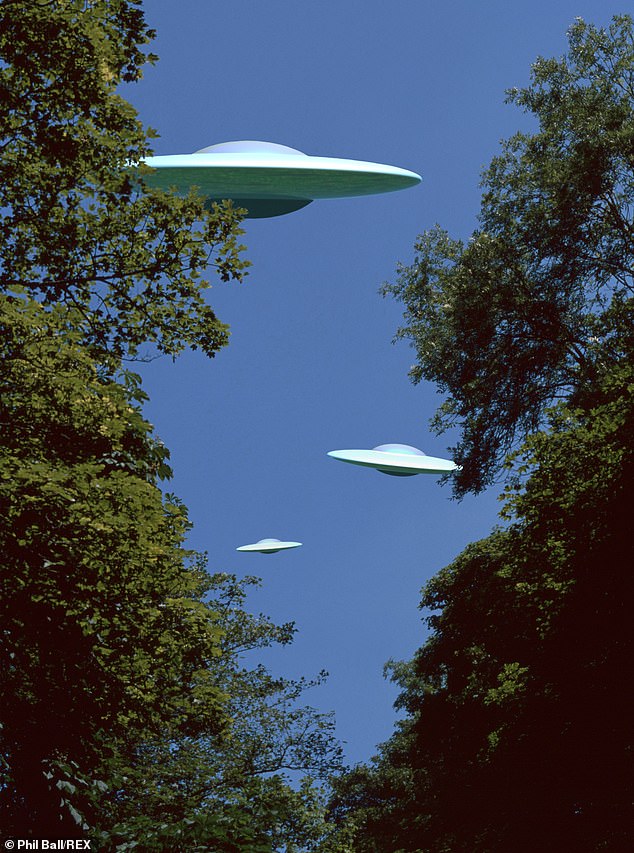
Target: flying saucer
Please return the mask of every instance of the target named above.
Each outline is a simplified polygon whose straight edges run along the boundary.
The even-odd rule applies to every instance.
[[[254,552],[267,554],[298,547],[303,543],[288,541],[283,541],[273,538],[267,538],[254,543],[241,546],[235,550],[245,552]]]
[[[451,472],[459,467],[452,461],[427,455],[422,451],[409,445],[397,444],[384,444],[369,450],[356,449],[330,451],[328,455],[336,459],[357,465],[373,468],[383,473],[395,476],[411,476],[424,473],[437,474]]]
[[[143,177],[149,186],[165,189],[175,188],[180,193],[187,193],[194,185],[206,197],[207,203],[228,199],[248,210],[248,218],[273,217],[301,209],[315,199],[336,198],[367,195],[395,191],[416,185],[422,180],[418,174],[398,167],[356,160],[309,156],[300,151],[280,144],[250,140],[215,144],[194,153],[147,157],[143,162],[156,171]]]

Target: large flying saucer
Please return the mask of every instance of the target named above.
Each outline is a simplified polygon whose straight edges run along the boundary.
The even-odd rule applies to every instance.
[[[398,444],[385,444],[376,447],[371,450],[356,449],[329,451],[328,455],[336,459],[356,465],[373,468],[383,473],[395,476],[412,476],[418,474],[438,474],[447,473],[459,468],[453,461],[426,455],[423,451],[408,445]]]
[[[267,538],[254,543],[241,546],[236,549],[237,551],[263,553],[267,554],[298,547],[303,543],[288,541],[280,541],[279,539]]]
[[[274,217],[300,209],[316,199],[351,197],[395,191],[416,185],[422,180],[417,173],[393,166],[356,160],[309,156],[300,151],[280,144],[247,140],[212,145],[193,153],[147,157],[144,162],[156,171],[143,177],[149,186],[186,193],[195,185],[209,203],[231,198],[235,205],[248,209],[248,218]]]

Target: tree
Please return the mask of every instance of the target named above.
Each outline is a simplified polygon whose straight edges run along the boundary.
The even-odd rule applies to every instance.
[[[258,579],[249,577],[239,582],[234,575],[218,573],[206,577],[208,607],[216,614],[223,629],[219,655],[209,665],[210,678],[227,696],[226,712],[230,718],[226,736],[219,739],[212,731],[175,738],[169,733],[136,744],[122,743],[114,793],[102,811],[95,836],[99,849],[124,845],[130,838],[142,844],[144,850],[201,849],[236,852],[311,849],[323,829],[323,795],[315,784],[340,768],[341,750],[333,735],[332,716],[297,704],[305,690],[320,683],[323,673],[313,682],[274,677],[261,665],[247,665],[254,651],[270,645],[290,643],[294,632],[293,624],[273,625],[268,618],[247,613],[244,608],[246,592]],[[300,786],[294,788],[287,773],[304,773]]]
[[[411,373],[413,381],[432,380],[446,396],[432,424],[439,432],[456,425],[461,433],[454,455],[463,468],[455,474],[455,494],[481,490],[495,479],[510,448],[544,424],[547,409],[557,399],[572,399],[632,351],[632,297],[634,262],[634,228],[632,223],[634,108],[634,51],[631,17],[617,16],[607,31],[577,20],[569,32],[569,54],[561,59],[538,59],[528,88],[510,90],[507,98],[538,121],[538,131],[512,136],[484,174],[480,226],[466,243],[437,227],[419,236],[414,264],[400,267],[397,282],[383,287],[405,305],[405,324],[396,335],[411,341],[418,359]]]
[[[0,380],[0,552],[3,556],[0,579],[0,822],[4,830],[22,837],[87,832],[104,849],[197,849],[236,851],[274,850],[282,843],[304,845],[320,835],[323,797],[310,779],[324,779],[339,766],[340,753],[330,716],[301,705],[303,691],[317,683],[271,676],[263,666],[248,666],[246,658],[260,647],[292,641],[293,624],[275,626],[265,616],[253,617],[244,610],[245,590],[256,581],[206,572],[204,559],[184,547],[189,526],[185,509],[173,496],[163,496],[158,482],[169,475],[168,454],[140,412],[144,396],[133,374],[126,374],[127,385],[102,376],[81,341],[82,332],[69,336],[67,308],[45,310],[36,302],[2,298],[0,302],[0,351],[5,368]],[[286,773],[307,776],[296,791]],[[64,316],[61,328],[53,325],[58,312]]]
[[[2,341],[2,576],[4,623],[2,636],[4,781],[0,789],[7,826],[62,825],[81,797],[66,797],[68,809],[58,809],[60,792],[73,793],[95,756],[102,733],[145,732],[194,724],[212,733],[224,727],[221,692],[207,683],[206,662],[218,652],[219,629],[195,592],[199,581],[186,567],[189,556],[182,543],[188,521],[177,500],[163,497],[156,483],[167,474],[166,455],[138,410],[143,397],[135,377],[121,370],[121,358],[136,356],[142,343],[174,355],[185,346],[199,346],[210,356],[226,341],[226,330],[203,300],[202,274],[212,253],[221,278],[241,278],[246,264],[238,257],[239,216],[230,207],[207,214],[200,200],[146,191],[137,164],[149,150],[148,138],[130,106],[115,91],[119,83],[139,80],[143,64],[155,58],[142,52],[152,36],[136,0],[4,0],[0,5],[0,274]]]
[[[174,356],[189,345],[211,356],[227,341],[227,330],[205,301],[204,272],[211,263],[221,280],[241,280],[247,266],[238,243],[240,215],[229,203],[209,211],[194,193],[183,199],[144,187],[142,161],[153,133],[144,130],[116,87],[140,78],[152,32],[146,26],[138,0],[1,0],[0,7],[0,385],[0,821],[4,831],[23,837],[74,837],[84,831],[104,849],[165,849],[270,850],[285,839],[289,851],[317,836],[323,796],[308,777],[296,791],[284,774],[289,767],[320,777],[337,765],[339,754],[329,717],[299,706],[300,695],[312,683],[273,678],[264,668],[245,664],[246,651],[292,638],[292,625],[278,626],[243,611],[244,589],[233,577],[207,574],[204,558],[186,549],[187,512],[175,496],[162,494],[160,482],[170,476],[167,452],[143,416],[140,379],[123,366],[148,350]]]
[[[412,340],[419,355],[413,377],[433,379],[450,396],[436,416],[437,427],[461,426],[456,494],[483,488],[503,464],[507,474],[502,527],[470,546],[424,587],[422,601],[431,633],[410,662],[391,663],[387,669],[402,690],[396,704],[404,714],[372,765],[357,767],[336,783],[330,811],[334,824],[352,833],[357,853],[493,853],[573,850],[577,853],[622,853],[632,845],[632,706],[626,678],[633,654],[630,607],[634,555],[630,532],[634,451],[632,299],[634,180],[634,44],[632,19],[621,15],[606,32],[577,20],[570,32],[570,54],[561,60],[538,60],[530,86],[509,96],[539,119],[539,130],[510,139],[485,175],[480,228],[465,245],[436,228],[419,239],[415,265],[402,269],[398,283],[385,289],[405,302],[407,326],[399,334]]]
[[[176,499],[162,496],[157,481],[169,474],[166,452],[139,411],[143,395],[131,374],[126,385],[101,377],[85,347],[69,334],[67,309],[47,310],[35,302],[3,298],[0,302],[0,350],[2,357],[0,424],[1,589],[0,688],[2,692],[0,734],[3,774],[0,795],[3,828],[24,834],[36,830],[76,827],[70,816],[90,822],[80,784],[101,786],[103,779],[91,773],[114,739],[143,738],[160,731],[175,737],[180,732],[221,734],[226,725],[223,689],[210,681],[209,663],[221,653],[219,617],[202,602],[199,573],[189,566],[193,555],[183,545],[188,526],[185,510]],[[65,797],[69,809],[59,809],[60,791],[78,795]],[[64,314],[61,329],[53,324],[58,313]]]
[[[227,342],[227,330],[203,299],[208,283],[202,277],[212,260],[222,280],[241,279],[247,263],[239,257],[239,214],[229,205],[209,211],[193,193],[183,198],[143,186],[143,167],[133,168],[150,152],[149,141],[155,132],[143,129],[132,107],[115,92],[118,85],[140,79],[144,64],[157,58],[143,52],[154,33],[147,28],[137,0],[2,0],[0,10],[0,291],[34,296],[45,308],[59,303],[75,308],[71,319],[96,358],[136,356],[144,343],[173,356],[186,346],[199,347],[210,357]]]
[[[433,612],[426,620],[433,633],[409,663],[391,664],[391,675],[401,689],[397,705],[405,715],[371,767],[359,767],[337,783],[332,815],[343,824],[350,818],[357,826],[354,849],[360,853],[416,852],[489,853],[574,850],[579,853],[621,853],[629,848],[632,817],[632,704],[627,679],[632,653],[631,612],[633,548],[629,528],[634,462],[634,369],[625,363],[600,385],[580,409],[561,404],[551,416],[551,430],[532,437],[524,447],[520,468],[531,474],[526,481],[517,475],[506,490],[505,515],[510,524],[470,547],[425,586],[421,606]]]

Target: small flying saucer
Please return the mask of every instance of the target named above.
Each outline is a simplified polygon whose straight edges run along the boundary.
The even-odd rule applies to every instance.
[[[175,188],[180,193],[187,193],[194,185],[205,196],[208,204],[230,198],[235,205],[248,209],[248,218],[273,217],[301,209],[315,199],[336,198],[391,192],[416,185],[422,180],[418,174],[398,167],[356,160],[309,156],[298,150],[275,143],[248,140],[215,144],[194,153],[147,157],[143,162],[157,171],[143,177],[149,186],[165,189]]]
[[[328,455],[336,459],[357,465],[373,468],[383,473],[395,476],[411,476],[424,473],[437,474],[450,472],[458,468],[454,461],[429,456],[417,448],[401,444],[385,444],[376,447],[371,450],[356,449],[330,451]]]
[[[273,538],[267,538],[254,543],[241,546],[235,550],[245,552],[254,552],[267,554],[298,547],[303,543],[288,541],[283,541]]]

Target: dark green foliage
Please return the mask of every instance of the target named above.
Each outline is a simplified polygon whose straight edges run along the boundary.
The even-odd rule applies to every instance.
[[[4,837],[88,837],[102,850],[212,850],[227,853],[264,853],[285,845],[288,852],[313,846],[323,830],[323,795],[315,782],[338,767],[340,757],[329,716],[301,706],[301,695],[313,683],[276,678],[248,658],[256,649],[292,640],[293,625],[276,626],[243,610],[248,580],[206,572],[204,557],[184,547],[189,524],[184,506],[159,486],[170,474],[168,454],[143,416],[140,378],[123,367],[125,360],[143,355],[142,347],[172,355],[197,346],[210,356],[227,341],[227,330],[205,301],[205,272],[210,265],[221,280],[242,279],[247,264],[241,258],[239,214],[229,205],[208,212],[194,194],[184,199],[144,188],[140,159],[150,152],[149,137],[116,87],[140,78],[151,34],[137,0],[1,0],[0,7],[0,396],[0,824]],[[295,790],[288,772],[308,773]]]
[[[130,106],[114,92],[119,83],[137,80],[148,57],[142,53],[151,36],[136,0],[54,0],[50,2],[6,0],[0,4],[0,262],[2,387],[0,451],[1,483],[2,731],[3,781],[0,787],[4,829],[32,831],[88,819],[89,788],[106,784],[91,772],[108,748],[107,738],[127,735],[137,739],[159,731],[221,732],[225,724],[223,691],[209,683],[207,662],[219,653],[217,617],[200,601],[199,580],[182,545],[188,520],[177,500],[163,497],[156,483],[169,472],[166,454],[139,413],[143,397],[135,377],[120,370],[120,357],[135,355],[144,342],[173,355],[185,346],[200,346],[210,355],[226,340],[226,331],[203,302],[200,275],[215,247],[222,278],[240,277],[244,264],[237,257],[237,218],[232,211],[205,215],[200,201],[146,193],[130,167],[149,151],[147,137]]]
[[[457,495],[481,489],[493,481],[513,443],[543,425],[546,409],[553,401],[581,391],[632,348],[632,278],[634,270],[634,246],[631,205],[634,194],[634,49],[630,17],[617,17],[608,32],[577,21],[570,31],[570,53],[561,60],[537,60],[529,88],[509,92],[509,100],[537,119],[539,131],[512,137],[484,174],[480,227],[465,244],[437,227],[418,238],[414,264],[400,268],[398,281],[383,288],[405,304],[405,323],[397,337],[410,339],[418,354],[411,378],[432,380],[448,396],[433,422],[438,431],[457,425],[462,434],[454,456],[463,467],[454,480]]]
[[[434,613],[427,619],[433,634],[410,663],[392,665],[392,675],[403,690],[397,704],[406,714],[373,767],[358,769],[340,784],[333,811],[342,820],[349,813],[361,825],[355,851],[465,851],[627,851],[632,819],[633,703],[626,683],[632,655],[631,601],[634,594],[631,508],[634,503],[634,370],[622,367],[596,391],[590,408],[573,410],[563,406],[552,417],[552,432],[536,435],[526,445],[523,462],[530,477],[523,486],[518,479],[507,491],[505,513],[512,524],[470,547],[426,585],[421,605]]]
[[[248,665],[247,656],[255,650],[293,639],[293,625],[276,626],[263,616],[253,617],[244,610],[246,590],[255,580],[205,572],[204,560],[183,546],[189,525],[185,510],[175,498],[161,494],[158,481],[170,474],[167,453],[140,412],[144,396],[133,373],[123,373],[117,382],[100,374],[64,306],[46,309],[34,302],[0,297],[0,355],[5,369],[0,379],[0,626],[0,826],[19,837],[89,833],[102,849],[271,851],[283,842],[301,849],[316,840],[322,831],[322,796],[309,777],[322,780],[339,766],[340,754],[330,717],[300,704],[303,692],[314,683],[274,677],[262,666]],[[288,772],[310,774],[297,792],[289,785]]]
[[[182,545],[188,526],[185,510],[174,499],[164,498],[156,482],[168,473],[167,454],[140,413],[141,392],[130,374],[126,385],[101,378],[86,350],[70,336],[65,321],[61,330],[52,323],[59,310],[46,312],[37,303],[1,299],[0,342],[3,371],[0,381],[0,552],[3,556],[0,577],[1,638],[0,651],[1,729],[3,764],[8,774],[0,788],[1,825],[31,830],[60,812],[44,785],[40,802],[35,795],[44,768],[53,774],[51,785],[59,784],[72,761],[81,769],[93,766],[108,737],[144,737],[160,731],[173,736],[182,731],[219,733],[225,724],[224,691],[209,681],[208,663],[221,652],[219,617],[202,603],[199,574],[188,567],[192,556]],[[67,767],[57,774],[56,761]]]
[[[633,653],[631,604],[634,594],[631,509],[634,504],[634,361],[632,357],[632,274],[634,270],[634,49],[631,19],[621,16],[606,32],[577,21],[570,32],[570,55],[560,61],[538,60],[529,89],[511,93],[511,98],[539,118],[538,132],[513,138],[485,175],[480,229],[466,246],[436,229],[420,238],[416,262],[390,290],[406,303],[408,326],[400,333],[412,339],[420,357],[413,377],[434,379],[450,396],[436,419],[440,426],[458,423],[463,431],[458,455],[464,466],[455,487],[459,495],[489,483],[508,449],[522,439],[518,450],[506,458],[507,482],[502,517],[507,524],[465,550],[424,587],[422,603],[431,633],[411,662],[391,664],[388,671],[402,690],[396,705],[404,714],[372,765],[356,768],[338,781],[330,809],[334,825],[352,834],[355,853],[623,853],[630,850],[634,811],[634,705],[628,681]]]

